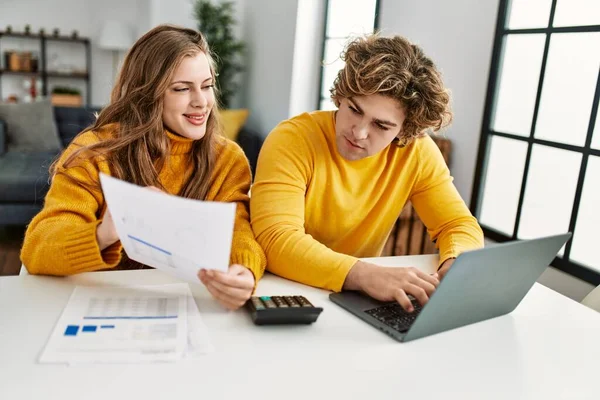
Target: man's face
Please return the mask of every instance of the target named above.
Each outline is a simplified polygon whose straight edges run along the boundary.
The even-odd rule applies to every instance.
[[[394,99],[377,94],[366,96],[359,96],[341,99],[339,109],[336,114],[336,142],[338,150],[342,157],[349,161],[355,161],[376,154],[388,146],[401,132],[403,123],[406,117],[404,106]]]

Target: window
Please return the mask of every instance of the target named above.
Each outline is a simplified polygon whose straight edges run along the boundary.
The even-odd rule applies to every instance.
[[[378,0],[327,0],[324,35],[322,62],[318,108],[322,110],[337,109],[331,100],[329,91],[332,86],[337,74],[344,64],[340,57],[342,51],[349,38],[374,32],[378,25],[377,18]]]
[[[487,237],[497,241],[532,238],[571,231],[573,236],[553,262],[553,266],[596,285],[600,284],[600,254],[596,248],[600,229],[600,120],[597,113],[600,93],[600,0],[501,0],[499,11],[471,208],[479,220]]]

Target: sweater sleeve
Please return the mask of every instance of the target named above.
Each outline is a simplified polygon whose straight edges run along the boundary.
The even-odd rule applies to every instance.
[[[84,161],[67,169],[60,167],[54,176],[42,210],[33,219],[27,228],[21,253],[21,260],[31,274],[66,275],[115,267],[119,263],[121,256],[121,246],[119,241],[100,252],[96,236],[96,228],[101,221],[103,197],[100,190],[94,190],[76,182],[82,182],[91,186],[98,185],[98,166],[90,161]],[[61,166],[64,161],[79,145],[73,142],[64,152],[57,165]]]
[[[462,252],[483,247],[483,232],[456,189],[447,166],[439,149],[430,137],[424,137],[417,143],[419,154],[419,176],[410,198],[417,213],[427,228],[431,239],[435,241],[440,251],[440,265],[446,260],[457,256]]]
[[[267,270],[283,277],[310,285],[340,292],[349,270],[359,259],[333,251],[305,232],[305,194],[312,175],[315,158],[314,148],[296,126],[288,122],[281,124],[270,133],[262,147],[258,162],[256,179],[252,188],[251,205],[251,213],[252,227],[260,244],[264,248],[267,258]]]
[[[266,264],[266,258],[263,250],[257,242],[250,225],[249,204],[249,191],[251,183],[251,173],[249,163],[242,150],[237,144],[227,140],[223,156],[225,160],[216,180],[219,185],[217,194],[213,197],[215,201],[230,202],[237,204],[230,260],[231,264],[240,264],[251,270],[254,275],[256,283],[262,278]]]

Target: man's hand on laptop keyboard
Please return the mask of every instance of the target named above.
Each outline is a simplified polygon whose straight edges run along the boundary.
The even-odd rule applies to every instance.
[[[440,280],[443,279],[454,262],[456,258],[451,258],[446,260],[445,260],[438,270],[437,274],[438,274]]]
[[[426,304],[432,294],[435,290],[439,283],[437,274],[430,275],[412,267],[398,268],[383,267],[361,261],[358,261],[352,268],[348,274],[344,283],[343,289],[350,290],[360,290],[366,293],[370,296],[381,301],[397,301],[407,312],[413,312],[413,307],[408,295],[411,295],[418,300],[421,305]]]

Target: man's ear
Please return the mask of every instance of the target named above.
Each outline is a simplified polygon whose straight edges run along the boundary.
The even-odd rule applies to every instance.
[[[401,136],[398,136],[394,138],[392,142],[398,146],[399,147],[405,147],[407,144],[406,139]]]

